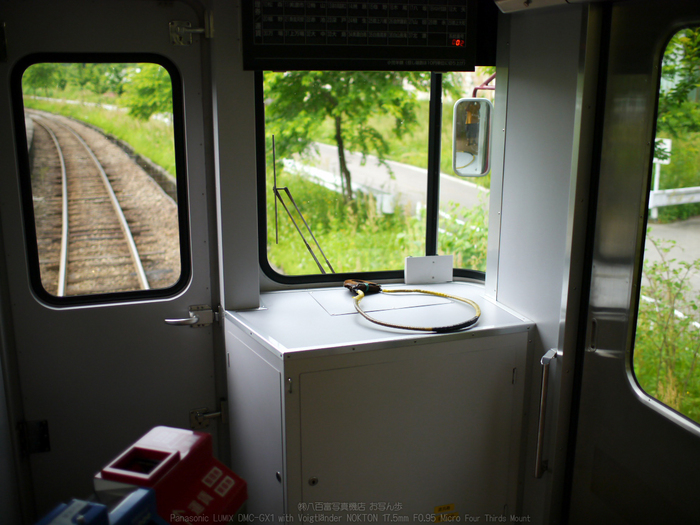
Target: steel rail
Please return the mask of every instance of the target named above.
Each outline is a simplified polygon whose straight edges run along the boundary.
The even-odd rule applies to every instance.
[[[65,289],[67,273],[67,264],[68,228],[69,224],[68,217],[67,173],[65,161],[62,149],[54,132],[48,127],[37,119],[31,119],[48,132],[52,139],[56,148],[59,158],[61,166],[62,209],[61,247],[60,248],[59,266],[57,296],[62,297],[65,295]]]
[[[101,164],[92,150],[82,137],[74,130],[70,127],[60,122],[53,118],[50,119],[57,124],[65,128],[73,134],[83,146],[90,156],[98,170],[116,214],[128,245],[136,271],[137,278],[142,289],[147,291],[150,287],[134,239],[113,188]]]

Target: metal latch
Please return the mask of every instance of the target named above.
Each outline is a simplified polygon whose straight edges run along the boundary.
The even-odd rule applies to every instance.
[[[226,417],[228,408],[227,401],[222,399],[220,402],[220,406],[219,411],[212,412],[206,407],[195,409],[190,411],[190,426],[192,430],[207,428],[211,419],[221,418],[221,422],[226,422],[227,417]]]
[[[186,46],[193,44],[192,34],[203,34],[205,38],[213,38],[213,15],[211,11],[207,11],[205,17],[205,28],[193,28],[191,22],[185,21],[171,21],[169,24],[169,30],[171,45]]]
[[[164,319],[167,324],[179,326],[189,326],[193,328],[209,326],[214,322],[219,322],[219,315],[218,311],[214,311],[209,305],[193,305],[189,307],[189,317],[185,318],[180,318]]]

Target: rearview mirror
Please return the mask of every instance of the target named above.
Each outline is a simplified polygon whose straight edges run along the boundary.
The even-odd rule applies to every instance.
[[[492,105],[489,100],[481,98],[465,98],[459,100],[455,103],[453,117],[453,169],[455,174],[462,177],[477,177],[486,175],[490,169],[490,126]]]

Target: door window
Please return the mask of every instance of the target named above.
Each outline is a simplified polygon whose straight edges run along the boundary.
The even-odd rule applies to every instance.
[[[77,61],[33,61],[18,68],[15,74],[15,104],[19,122],[24,123],[26,155],[19,155],[27,162],[22,176],[24,210],[33,285],[38,295],[50,302],[119,298],[132,293],[160,294],[182,286],[188,273],[185,217],[178,205],[179,192],[184,191],[184,173],[179,136],[181,94],[171,68],[152,62],[86,62]]]
[[[659,98],[657,127],[649,205],[649,217],[633,359],[635,377],[641,388],[651,396],[695,421],[700,422],[700,125],[700,28],[687,28],[674,35],[667,46],[663,59]]]

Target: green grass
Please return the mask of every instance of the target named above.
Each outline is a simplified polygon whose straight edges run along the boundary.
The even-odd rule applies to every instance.
[[[153,119],[146,121],[139,120],[132,117],[125,111],[116,111],[94,106],[40,100],[25,96],[24,101],[25,107],[49,112],[71,117],[91,124],[131,145],[137,153],[148,158],[172,174],[176,175],[174,146],[173,127],[163,122]],[[115,104],[115,100],[110,97],[93,98],[92,102]],[[71,99],[61,93],[52,93],[52,98]]]
[[[277,185],[289,187],[308,224],[334,269],[338,273],[403,269],[406,256],[421,256],[425,254],[425,220],[410,214],[399,207],[393,214],[383,214],[377,211],[374,198],[360,193],[351,203],[346,203],[342,195],[315,184],[299,176],[279,172]],[[444,226],[447,231],[439,236],[439,253],[455,254],[455,267],[485,270],[486,258],[487,218],[481,206],[466,210],[455,206],[449,211],[453,216],[462,220],[463,224],[455,222]],[[271,265],[284,275],[304,275],[321,273],[282,206],[278,204],[279,244],[275,239],[275,218],[271,176],[267,185],[268,257]],[[294,213],[294,219],[326,271],[327,267],[298,215]],[[283,194],[288,208],[293,209],[287,197]]]
[[[359,193],[351,203],[346,203],[343,196],[296,175],[290,175],[283,172],[278,174],[278,185],[289,187],[306,220],[336,272],[378,271],[403,268],[405,257],[421,255],[425,253],[425,224],[400,210],[388,216],[377,212],[375,201],[370,197]],[[268,257],[271,265],[286,275],[318,274],[320,271],[282,206],[278,204],[279,244],[275,242],[274,200],[270,176],[267,191],[268,241]],[[326,270],[329,271],[298,215],[294,213],[294,218]],[[294,210],[287,197],[283,194],[287,208]]]

